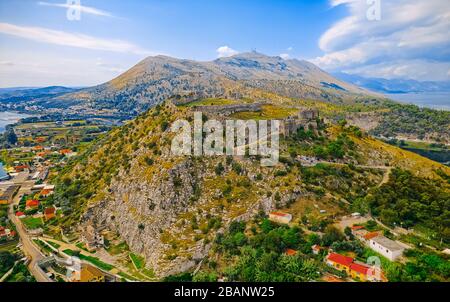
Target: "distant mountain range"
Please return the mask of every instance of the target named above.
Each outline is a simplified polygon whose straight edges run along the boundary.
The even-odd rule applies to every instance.
[[[169,98],[176,97],[189,97],[194,98],[215,97],[243,98],[258,95],[272,93],[280,96],[343,103],[351,101],[358,96],[363,96],[368,99],[374,98],[367,91],[332,76],[311,63],[294,59],[290,60],[285,60],[280,57],[267,56],[256,52],[251,52],[207,62],[179,59],[163,56],[148,57],[129,70],[109,82],[96,86],[64,94],[45,100],[47,103],[71,106],[85,106],[95,109],[106,109],[133,114],[137,114]]]
[[[50,86],[48,87],[26,87],[4,88],[0,88],[0,100],[9,100],[7,99],[15,100],[19,100],[25,98],[39,98],[53,96],[71,92],[78,90],[75,88],[71,88],[60,86]]]
[[[401,79],[366,78],[361,76],[344,73],[333,73],[333,76],[341,80],[372,91],[380,93],[394,94],[407,93],[436,92],[450,92],[450,81],[437,82],[430,81],[420,82],[415,80]]]

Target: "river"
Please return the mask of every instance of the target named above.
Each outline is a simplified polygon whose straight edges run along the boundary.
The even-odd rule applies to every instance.
[[[428,92],[424,93],[416,93],[394,94],[385,94],[388,98],[404,103],[414,104],[420,107],[424,107],[443,110],[450,111],[450,92]]]
[[[8,125],[13,124],[19,121],[20,119],[30,117],[31,115],[14,112],[0,112],[0,133],[2,133],[5,131],[5,127]]]

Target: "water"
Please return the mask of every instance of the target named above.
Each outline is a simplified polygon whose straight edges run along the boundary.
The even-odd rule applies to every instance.
[[[3,163],[0,162],[0,181],[3,180],[9,179],[9,175],[7,173],[4,168]]]
[[[425,107],[435,109],[439,109],[443,110],[450,111],[450,92],[425,92],[423,93],[417,93],[395,94],[384,94],[389,98],[403,103],[407,103],[414,104],[420,107]]]
[[[26,114],[19,113],[13,112],[0,112],[0,133],[4,132],[7,125],[13,124],[19,121],[20,119],[30,117],[30,115]]]

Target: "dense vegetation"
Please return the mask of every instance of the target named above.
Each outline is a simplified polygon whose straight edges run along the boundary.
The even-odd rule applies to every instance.
[[[450,111],[444,111],[425,108],[421,108],[415,105],[408,105],[391,102],[386,104],[390,111],[383,113],[380,124],[371,132],[377,136],[382,135],[386,137],[394,137],[400,134],[410,134],[417,135],[419,139],[423,139],[428,134],[432,134],[433,138],[439,141],[443,137],[449,138],[449,131]]]
[[[383,222],[389,225],[401,225],[405,227],[411,227],[420,225],[435,231],[441,239],[446,242],[450,242],[450,195],[447,184],[441,181],[417,177],[410,172],[399,169],[393,169],[389,182],[374,190],[373,194],[366,196],[365,201],[371,209],[373,214],[380,217]]]

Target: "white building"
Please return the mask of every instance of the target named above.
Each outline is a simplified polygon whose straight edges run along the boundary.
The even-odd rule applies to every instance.
[[[387,238],[383,236],[378,236],[371,239],[370,238],[369,244],[370,248],[384,256],[390,260],[393,261],[400,257],[405,249],[405,248],[396,242]]]
[[[292,215],[287,213],[279,212],[273,212],[269,214],[269,220],[273,221],[274,222],[284,224],[288,224],[292,219]]]

